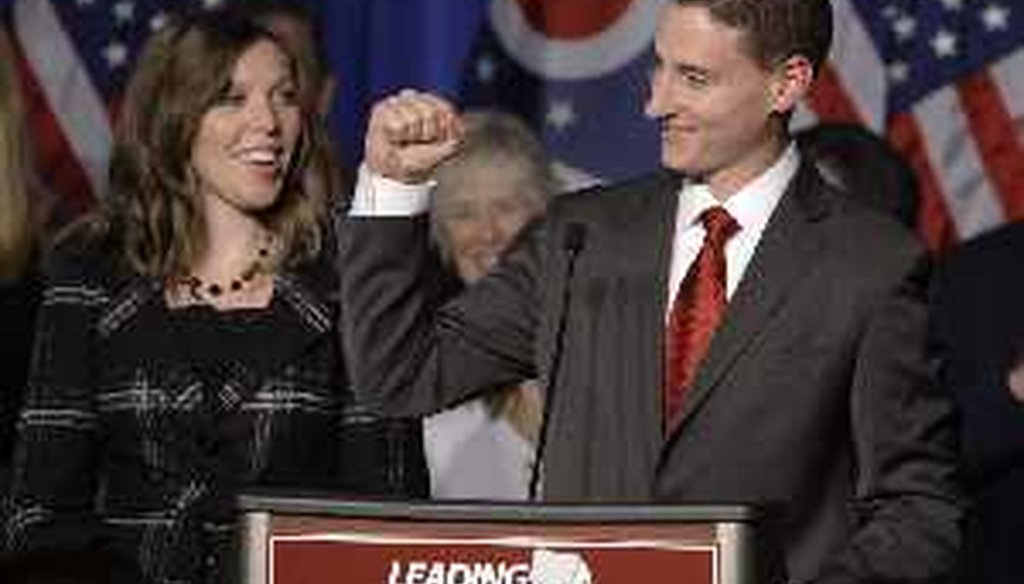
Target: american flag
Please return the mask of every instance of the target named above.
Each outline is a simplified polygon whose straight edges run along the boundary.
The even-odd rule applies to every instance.
[[[322,3],[328,52],[341,81],[334,127],[353,160],[358,158],[360,133],[372,98],[406,85],[439,90],[465,105],[496,104],[525,114],[536,126],[567,174],[582,182],[614,179],[650,169],[657,159],[656,128],[641,116],[650,48],[659,0],[331,0]],[[1009,220],[1024,218],[1024,7],[1019,0],[833,0],[838,32],[832,60],[796,123],[818,120],[857,120],[888,136],[912,162],[923,184],[920,224],[925,238],[935,249],[973,236]],[[214,6],[224,0],[7,0],[25,84],[41,174],[71,213],[84,209],[104,188],[110,140],[110,120],[117,107],[118,96],[143,39],[172,11],[199,5]]]
[[[1004,222],[1024,218],[1024,7],[1019,0],[843,0],[834,2],[838,27],[832,62],[810,103],[813,112],[825,119],[858,120],[887,136],[911,161],[923,185],[920,221],[923,236],[936,249],[978,234]]]
[[[14,44],[23,86],[32,144],[41,182],[55,201],[56,223],[66,221],[89,207],[105,190],[112,132],[111,127],[125,83],[143,44],[151,32],[162,26],[172,12],[201,6],[212,7],[222,2],[211,0],[11,0],[5,14]]]

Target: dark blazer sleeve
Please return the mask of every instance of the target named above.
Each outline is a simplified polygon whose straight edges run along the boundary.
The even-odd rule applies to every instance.
[[[8,485],[8,473],[11,460],[17,417],[20,411],[29,364],[37,309],[41,292],[38,276],[34,271],[20,279],[6,283],[0,283],[0,318],[4,324],[4,335],[8,348],[0,353],[0,481],[0,494],[5,496]]]
[[[334,263],[340,250],[335,223],[327,222],[324,226],[325,239],[323,251],[312,261],[295,269],[303,291],[313,294],[307,301],[321,303],[332,322],[330,335],[332,361],[328,366],[339,381],[339,398],[330,446],[324,445],[321,457],[333,452],[331,478],[328,487],[339,492],[364,496],[407,499],[424,499],[430,496],[429,476],[424,452],[421,420],[416,417],[385,417],[355,402],[347,363],[340,349],[336,326],[340,323],[339,280]],[[336,201],[331,210],[335,217],[346,211],[347,202]],[[309,448],[308,439],[296,447]]]
[[[963,511],[956,441],[955,413],[948,389],[937,382],[937,370],[942,355],[927,340],[929,314],[927,303],[930,262],[924,258],[914,263],[895,287],[870,306],[854,364],[851,411],[857,480],[852,512],[856,525],[845,550],[827,564],[820,582],[937,582],[948,576],[955,566],[960,543],[960,523]]]
[[[423,446],[421,419],[413,417],[388,418],[357,409],[346,412],[341,418],[337,445],[340,450],[340,468],[337,474],[337,487],[343,492],[377,497],[426,499],[430,494],[430,486]]]
[[[393,414],[418,415],[436,411],[468,398],[482,389],[502,386],[535,376],[534,345],[541,302],[536,298],[545,226],[539,223],[526,228],[503,259],[501,267],[442,306],[444,280],[440,266],[427,244],[429,226],[426,218],[359,218],[344,218],[340,259],[343,309],[343,342],[356,392],[368,407]]]
[[[92,350],[95,344],[96,316],[106,297],[105,290],[83,274],[82,264],[89,263],[75,253],[57,253],[47,266],[33,357],[15,450],[11,494],[11,503],[6,532],[8,544],[12,550],[55,549],[81,549],[89,546],[99,536],[93,511],[96,457],[100,442],[97,427]]]

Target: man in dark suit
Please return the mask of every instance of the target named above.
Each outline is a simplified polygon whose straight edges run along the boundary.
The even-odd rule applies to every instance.
[[[655,40],[657,61],[646,111],[662,125],[662,173],[643,179],[556,198],[545,219],[526,229],[494,272],[439,309],[432,288],[425,218],[401,218],[422,207],[432,166],[459,147],[459,114],[441,98],[409,90],[381,101],[372,114],[356,201],[345,226],[343,253],[344,339],[363,398],[391,412],[419,412],[467,398],[472,392],[537,375],[548,387],[547,449],[543,458],[543,493],[545,500],[613,502],[745,502],[776,505],[781,511],[781,537],[790,582],[933,582],[948,574],[958,549],[960,508],[950,397],[935,384],[925,348],[927,274],[921,248],[899,224],[830,189],[790,142],[786,127],[792,109],[807,92],[831,42],[831,10],[826,0],[674,0],[663,5]]]
[[[947,357],[939,379],[951,389],[961,414],[961,452],[972,506],[965,522],[963,566],[959,583],[1016,584],[1024,581],[1024,564],[1020,559],[1021,537],[1024,532],[1024,308],[1024,222],[1018,221],[971,240],[952,252],[943,262],[934,286],[934,335]]]

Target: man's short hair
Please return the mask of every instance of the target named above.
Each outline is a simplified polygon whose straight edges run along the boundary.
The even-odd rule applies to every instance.
[[[673,0],[679,6],[704,6],[715,20],[728,26],[745,32],[745,43],[750,56],[766,67],[771,67],[794,55],[801,55],[809,59],[816,72],[826,59],[832,42],[833,26],[832,8],[829,0]]]

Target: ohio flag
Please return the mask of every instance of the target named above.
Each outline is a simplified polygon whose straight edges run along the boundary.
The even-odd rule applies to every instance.
[[[938,249],[1024,215],[1024,5],[1018,0],[833,0],[837,31],[834,51],[815,92],[793,122],[799,126],[819,120],[858,121],[888,137],[915,167],[923,187],[919,221],[924,238]],[[424,37],[420,27],[434,23],[437,34],[430,41],[446,43],[466,60],[418,70],[415,75],[365,87],[374,95],[406,85],[422,86],[432,71],[437,74],[435,87],[467,106],[494,105],[521,113],[534,124],[565,174],[578,183],[615,179],[649,170],[657,163],[657,127],[642,116],[657,11],[664,0],[348,0],[370,14],[393,10],[415,15],[407,21],[389,17],[387,31],[370,40],[393,60],[412,68],[437,50],[406,41]],[[479,30],[451,29],[446,18],[430,18],[434,14],[463,10],[474,14],[459,26],[479,21]],[[365,79],[388,75],[371,60],[363,62]],[[461,77],[456,88],[450,79],[454,71]],[[340,40],[334,51],[347,52]]]

